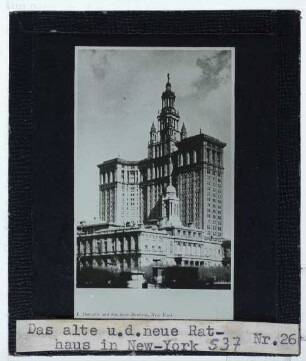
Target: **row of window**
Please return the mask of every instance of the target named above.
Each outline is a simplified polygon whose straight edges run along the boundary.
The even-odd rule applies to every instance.
[[[157,166],[150,168],[147,169],[147,176],[148,180],[153,179],[155,179],[165,177],[169,175],[169,168],[167,164],[163,165],[165,166]]]
[[[145,251],[149,251],[149,250],[153,252],[162,252],[162,248],[161,246],[155,247],[155,245],[152,245],[151,249],[150,250],[148,245],[145,245]]]
[[[205,245],[195,244],[189,244],[178,242],[176,246],[176,253],[179,254],[185,255],[202,256],[210,257],[212,256],[216,257],[221,254],[221,250],[219,247],[218,249],[209,247],[205,247]]]
[[[221,163],[222,160],[221,153],[214,150],[212,150],[208,148],[206,151],[206,158],[207,162],[217,164],[219,166],[223,165]]]
[[[210,236],[216,236],[221,237],[222,235],[222,233],[221,232],[217,232],[213,231],[215,232],[208,231],[207,234]]]
[[[216,226],[212,226],[212,229],[211,226],[212,225],[207,225],[207,229],[211,229],[216,230],[219,229],[217,230],[222,230],[222,227],[219,226],[217,229]]]
[[[111,183],[115,181],[116,181],[116,171],[107,171],[109,172],[104,172],[100,174],[100,183],[103,184]]]
[[[197,162],[198,156],[197,152],[195,150],[191,152],[187,152],[183,154],[178,154],[178,166],[185,166],[190,164],[195,163]]]
[[[138,243],[137,239],[132,238],[130,239],[126,239],[125,241],[121,240],[120,242],[118,239],[117,244],[115,240],[107,241],[97,241],[93,240],[93,241],[80,242],[79,245],[79,251],[81,254],[90,253],[106,253],[112,251],[112,252],[117,251],[121,251],[125,250],[130,251],[137,249],[138,249]]]

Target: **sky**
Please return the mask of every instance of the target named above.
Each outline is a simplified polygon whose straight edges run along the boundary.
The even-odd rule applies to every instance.
[[[149,132],[153,121],[157,121],[157,114],[161,107],[161,95],[165,88],[169,71],[172,89],[176,94],[176,108],[179,112],[182,126],[184,121],[189,136],[198,134],[201,128],[201,132],[217,138],[228,144],[224,150],[224,236],[229,238],[232,233],[232,227],[233,157],[233,145],[234,123],[232,119],[233,109],[233,58],[231,50],[215,48],[185,48],[181,49],[157,48],[102,48],[81,47],[76,49],[75,78],[75,218],[77,222],[84,220],[89,221],[98,220],[99,200],[98,186],[99,178],[97,165],[106,160],[118,157],[129,160],[139,160],[147,157],[147,146],[149,139]]]

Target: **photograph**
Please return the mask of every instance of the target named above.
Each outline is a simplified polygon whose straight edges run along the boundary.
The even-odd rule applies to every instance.
[[[77,289],[137,289],[140,293],[149,290],[231,290],[233,265],[233,237],[234,117],[233,70],[234,50],[230,48],[131,48],[77,47],[75,54],[75,237],[75,285]]]

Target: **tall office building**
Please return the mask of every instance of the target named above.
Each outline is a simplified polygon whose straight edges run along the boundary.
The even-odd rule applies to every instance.
[[[152,223],[157,222],[161,225],[168,212],[166,204],[173,205],[175,213],[171,218],[176,227],[180,221],[182,226],[195,228],[203,230],[205,236],[223,237],[223,150],[226,144],[217,139],[202,133],[188,137],[187,129],[185,124],[180,124],[180,116],[175,106],[176,97],[170,82],[170,77],[168,73],[166,87],[161,97],[161,108],[157,116],[157,123],[152,122],[148,147],[148,158],[138,161],[129,161],[118,158],[106,161],[99,165],[100,175],[100,193],[99,212],[101,221],[118,225]]]

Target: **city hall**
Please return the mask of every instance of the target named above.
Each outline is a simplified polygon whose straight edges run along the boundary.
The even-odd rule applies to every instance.
[[[168,73],[166,85],[161,97],[161,108],[158,112],[156,122],[152,122],[148,142],[147,158],[140,160],[126,160],[119,157],[103,161],[99,166],[99,221],[93,223],[81,222],[77,228],[77,257],[78,269],[90,268],[103,269],[114,271],[139,271],[149,266],[155,267],[178,266],[209,267],[226,266],[230,265],[230,240],[223,238],[223,179],[224,171],[223,156],[226,146],[224,142],[208,135],[199,130],[198,134],[188,136],[188,124],[182,123],[175,104],[176,96],[172,88]]]

